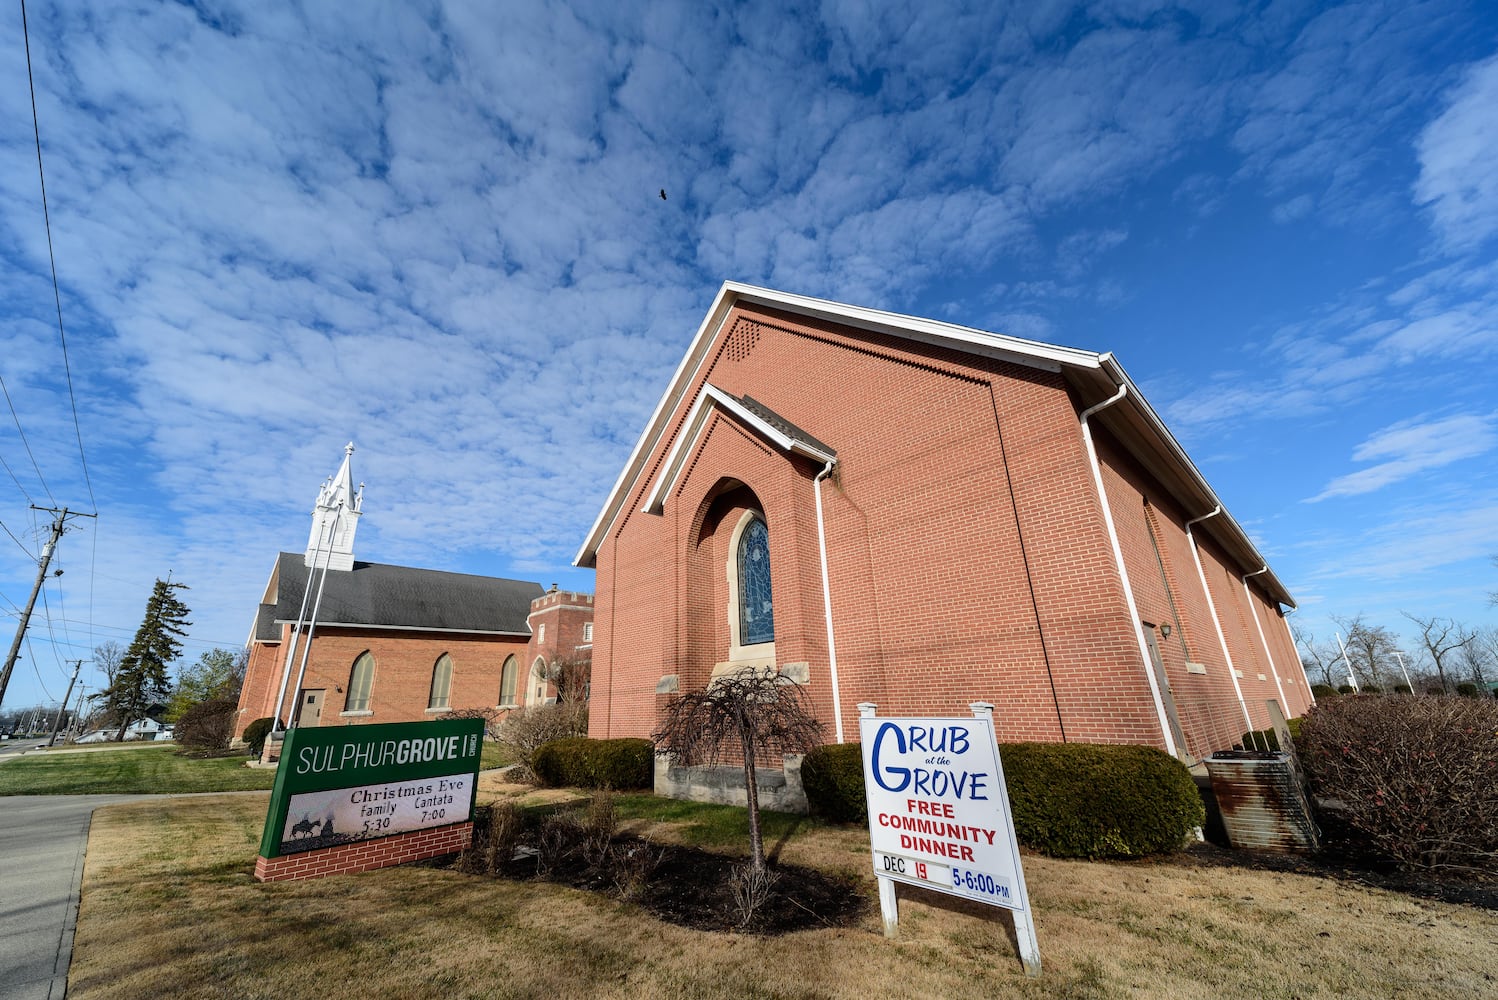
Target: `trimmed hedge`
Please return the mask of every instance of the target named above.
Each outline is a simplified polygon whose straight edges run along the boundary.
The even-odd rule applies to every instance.
[[[541,785],[548,787],[608,788],[616,790],[647,789],[654,785],[654,747],[649,739],[630,738],[599,740],[582,737],[571,737],[544,742],[535,752],[531,767]]]
[[[1314,698],[1319,699],[1331,697],[1336,697],[1339,693],[1336,688],[1326,684],[1318,684],[1311,685],[1311,691]]]
[[[258,757],[262,753],[265,741],[271,732],[274,722],[269,716],[252,721],[245,729],[243,733],[243,738],[247,745],[250,755]]]
[[[812,812],[834,822],[867,824],[867,816],[861,743],[821,745],[805,755],[801,768],[802,783]]]
[[[1245,750],[1270,751],[1277,751],[1281,749],[1275,730],[1272,727],[1264,730],[1244,732],[1240,740],[1240,744]],[[1299,717],[1286,720],[1292,741],[1298,741],[1300,735],[1301,719]]]
[[[1180,762],[1156,749],[1145,746],[1019,743],[1000,746],[1018,840],[1024,846],[1055,857],[1131,857],[1177,851],[1205,820],[1205,808],[1192,776]],[[860,743],[822,747],[808,755],[802,765],[803,782],[812,812],[830,819],[867,823]]]

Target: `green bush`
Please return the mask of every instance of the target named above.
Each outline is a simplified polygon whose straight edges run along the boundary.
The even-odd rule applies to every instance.
[[[584,737],[570,737],[550,741],[540,746],[534,753],[532,768],[540,785],[551,787],[611,788],[616,790],[647,789],[654,785],[654,748],[650,740],[632,738],[597,740]]]
[[[1363,845],[1404,867],[1498,871],[1498,727],[1498,706],[1489,700],[1454,697],[1423,697],[1402,699],[1348,698],[1316,706],[1305,718],[1298,746],[1312,794],[1323,807],[1331,808]]]
[[[1244,732],[1240,745],[1246,750],[1262,750],[1277,751],[1281,749],[1275,730],[1271,727],[1265,730]],[[1294,718],[1287,721],[1292,741],[1298,741],[1300,732],[1301,718]]]
[[[839,823],[867,823],[866,801],[861,743],[821,745],[805,755],[801,768],[802,781],[811,813]]]
[[[1314,698],[1318,699],[1334,697],[1339,693],[1336,688],[1325,684],[1313,684],[1311,687],[1311,692]]]
[[[1143,746],[1027,743],[1003,746],[1002,755],[1019,842],[1055,857],[1129,857],[1177,851],[1205,820],[1205,808],[1191,775],[1181,763],[1160,750]]]
[[[1205,818],[1205,809],[1195,784],[1185,766],[1157,749],[1139,746],[1023,743],[1000,746],[1018,842],[1042,853],[1062,857],[1132,857],[1178,850]],[[860,743],[827,746],[808,754],[801,768],[810,810],[828,818],[867,823]]]
[[[1337,694],[1343,694],[1343,695],[1356,693],[1355,688],[1350,684],[1345,684],[1337,686]]]
[[[274,720],[269,717],[255,719],[246,727],[243,733],[243,738],[247,745],[250,755],[258,757],[262,753],[265,741],[268,737],[274,724]]]
[[[1461,682],[1456,685],[1456,692],[1458,696],[1468,698],[1474,698],[1478,696],[1478,690],[1477,685],[1471,682]]]

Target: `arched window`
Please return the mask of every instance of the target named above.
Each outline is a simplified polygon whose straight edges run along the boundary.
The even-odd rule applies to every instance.
[[[352,667],[348,685],[348,694],[344,710],[348,712],[364,712],[369,710],[375,660],[369,652],[365,651],[356,658]]]
[[[429,697],[428,710],[447,710],[450,706],[450,692],[453,668],[453,664],[449,655],[445,653],[439,656],[434,666]]]
[[[513,654],[505,659],[502,669],[499,707],[512,707],[517,704],[516,693],[518,669],[518,660]]]
[[[739,608],[739,631],[741,645],[774,642],[773,608],[767,526],[761,516],[754,514],[740,533],[736,555],[737,561]]]

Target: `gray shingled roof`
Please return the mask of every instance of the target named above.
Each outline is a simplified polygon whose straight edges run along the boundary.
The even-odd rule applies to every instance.
[[[351,571],[329,571],[317,617],[318,624],[342,624],[378,627],[529,635],[528,617],[531,601],[545,592],[538,583],[356,561]],[[272,623],[297,621],[308,574],[303,553],[279,553],[277,599],[275,605],[262,605],[256,621],[256,637],[275,638],[280,632]],[[261,630],[270,625],[268,636]]]
[[[752,397],[746,395],[736,398],[748,409],[787,436],[809,446],[813,449],[829,455],[836,455],[835,449],[822,442]]]

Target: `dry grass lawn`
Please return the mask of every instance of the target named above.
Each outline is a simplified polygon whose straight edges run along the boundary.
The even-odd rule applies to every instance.
[[[537,998],[902,997],[1167,998],[1498,997],[1498,914],[1295,875],[1163,865],[1066,862],[1031,856],[1025,858],[1045,970],[1033,981],[1020,972],[1004,915],[992,910],[956,912],[923,901],[902,900],[902,939],[885,941],[874,902],[860,926],[770,938],[690,931],[657,921],[626,904],[541,882],[488,881],[430,868],[405,868],[298,883],[258,884],[250,877],[267,799],[225,796],[130,804],[98,810],[92,826],[69,992],[76,1000],[190,998]],[[813,829],[788,840],[780,856],[787,862],[862,873],[870,867],[863,831]],[[489,783],[489,795],[519,795],[521,790]]]

